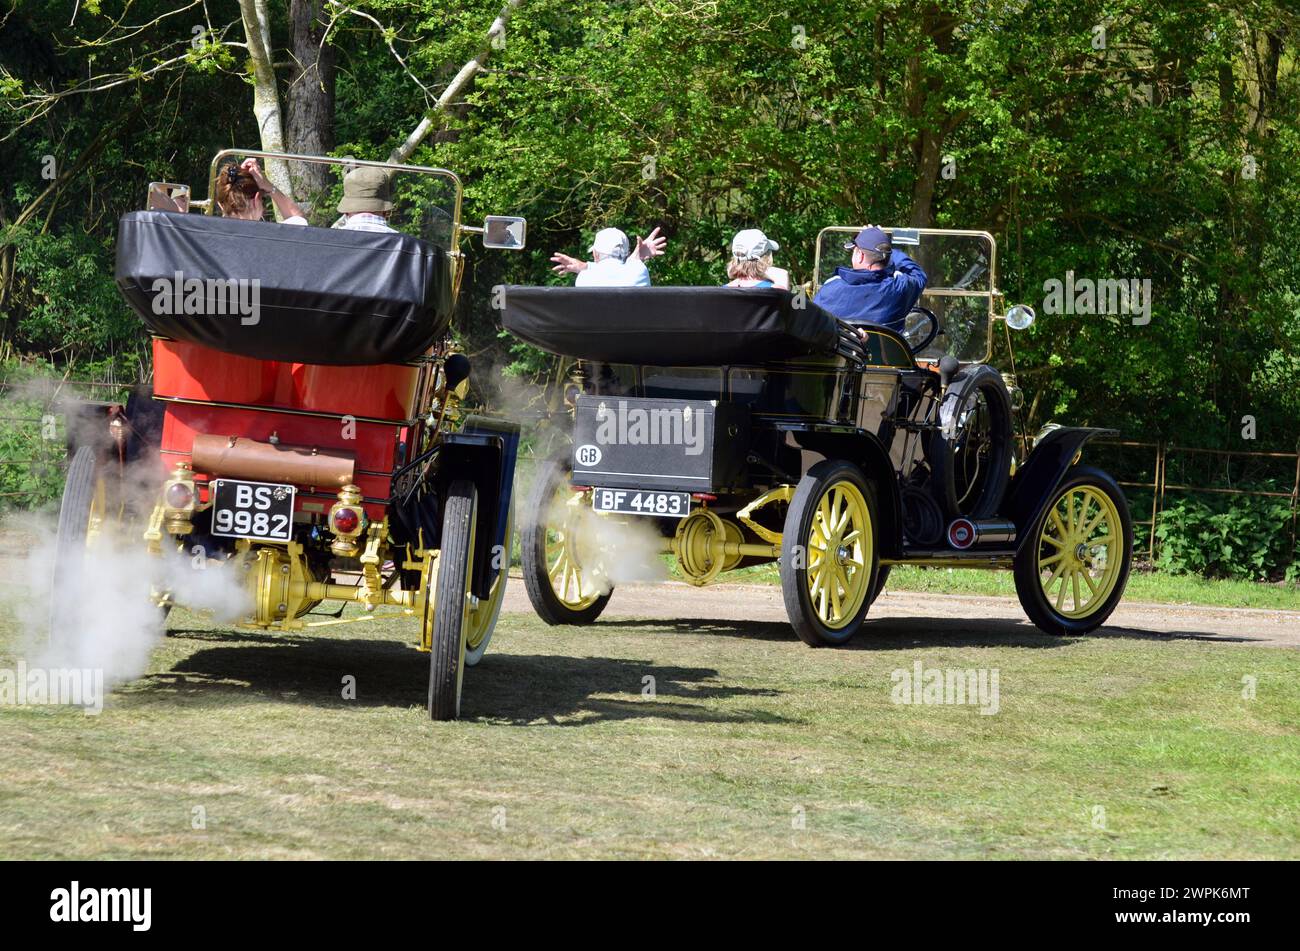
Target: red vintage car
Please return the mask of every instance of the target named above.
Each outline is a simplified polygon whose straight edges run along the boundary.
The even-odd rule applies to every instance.
[[[431,653],[427,711],[437,720],[459,713],[463,669],[483,657],[505,593],[511,523],[511,492],[520,429],[510,421],[463,414],[458,405],[468,385],[469,360],[453,352],[448,328],[464,263],[458,246],[465,232],[481,232],[488,247],[522,248],[526,231],[523,219],[493,217],[481,229],[460,224],[461,183],[453,173],[437,168],[227,149],[212,160],[206,214],[192,213],[186,187],[153,182],[148,210],[126,214],[119,224],[116,277],[121,293],[153,334],[153,385],[110,413],[97,438],[82,439],[72,459],[61,507],[51,638],[69,635],[64,598],[73,572],[91,570],[105,535],[143,543],[162,560],[183,555],[234,576],[246,600],[244,625],[281,631],[395,613],[418,621],[420,649]],[[309,226],[220,216],[215,205],[217,175],[249,156],[272,168],[298,163],[327,167],[335,177],[352,167],[381,168],[391,183],[391,232],[331,227],[337,184],[317,197]],[[317,616],[326,601],[363,605],[355,616]],[[164,614],[177,600],[162,581],[154,594]]]

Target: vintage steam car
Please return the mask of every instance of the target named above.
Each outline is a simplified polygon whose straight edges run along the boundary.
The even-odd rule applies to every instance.
[[[1044,631],[1060,634],[1089,632],[1105,622],[1123,593],[1131,563],[1132,527],[1124,495],[1110,475],[1080,461],[1086,441],[1109,430],[1062,426],[1043,432],[1020,459],[1014,421],[1022,398],[1013,378],[989,366],[995,327],[1022,329],[1034,321],[1033,310],[1019,305],[1004,313],[996,279],[996,244],[987,232],[895,228],[891,235],[928,271],[929,285],[901,335],[879,326],[852,328],[811,303],[818,286],[843,260],[842,242],[858,229],[834,226],[819,234],[814,281],[803,289],[508,287],[503,325],[517,336],[548,351],[576,358],[572,389],[573,445],[537,475],[522,529],[523,574],[534,608],[550,624],[594,622],[608,604],[620,543],[609,525],[635,519],[655,526],[685,579],[702,586],[741,566],[778,560],[785,607],[798,636],[811,645],[840,645],[855,635],[894,564],[1013,569],[1019,598],[1029,618]]]
[[[487,247],[523,247],[524,220],[493,217],[483,229],[460,224],[461,182],[443,169],[348,160],[347,165],[383,169],[392,179],[392,223],[412,233],[331,229],[338,188],[318,202],[311,226],[220,217],[209,198],[204,214],[190,213],[186,186],[152,183],[148,210],[126,214],[119,226],[116,279],[122,294],[153,334],[153,386],[110,411],[101,438],[84,437],[71,462],[61,508],[50,637],[69,636],[66,600],[71,573],[94,570],[94,558],[112,556],[86,544],[109,532],[145,545],[161,558],[180,556],[242,579],[252,627],[284,631],[393,613],[409,616],[419,625],[419,649],[431,652],[427,708],[433,719],[452,719],[459,711],[464,666],[476,664],[488,645],[504,594],[518,428],[514,423],[460,413],[470,361],[451,351],[448,329],[464,262],[458,247],[464,232],[483,232]],[[227,149],[212,159],[208,194],[215,196],[217,172],[242,159],[323,165],[342,173],[343,159]],[[177,597],[165,587],[154,592],[161,609],[167,612]],[[342,619],[345,603],[361,604],[366,612]],[[329,601],[339,606],[333,615],[317,609]]]

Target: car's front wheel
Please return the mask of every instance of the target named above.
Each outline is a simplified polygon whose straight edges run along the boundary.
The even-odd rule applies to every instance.
[[[1070,471],[1016,556],[1014,575],[1018,596],[1029,619],[1044,632],[1055,634],[1085,634],[1104,624],[1121,599],[1131,567],[1133,535],[1131,517],[1122,490],[1108,474],[1092,467],[1076,466]]]

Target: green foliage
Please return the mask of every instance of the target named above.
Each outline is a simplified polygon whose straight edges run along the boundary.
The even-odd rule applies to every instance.
[[[1156,566],[1169,571],[1243,580],[1295,580],[1300,574],[1300,549],[1293,545],[1290,502],[1284,498],[1194,494],[1167,501],[1156,530],[1158,544]]]
[[[22,308],[15,328],[17,337],[32,351],[59,354],[71,364],[126,352],[133,355],[126,359],[127,368],[135,369],[135,355],[142,344],[139,323],[118,294],[110,267],[104,266],[111,258],[103,241],[75,231],[56,235],[28,229],[16,236],[14,297]]]
[[[0,511],[13,508],[35,508],[60,497],[63,481],[62,464],[66,455],[64,421],[50,399],[56,391],[57,380],[49,366],[29,361],[0,360]]]

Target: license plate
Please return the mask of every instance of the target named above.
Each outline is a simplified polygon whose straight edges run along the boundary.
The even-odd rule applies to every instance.
[[[593,510],[600,512],[676,517],[685,516],[690,511],[691,495],[685,492],[671,492],[649,491],[597,487],[593,489]]]
[[[217,479],[212,484],[212,535],[276,541],[292,541],[292,521],[296,488],[290,485]]]

